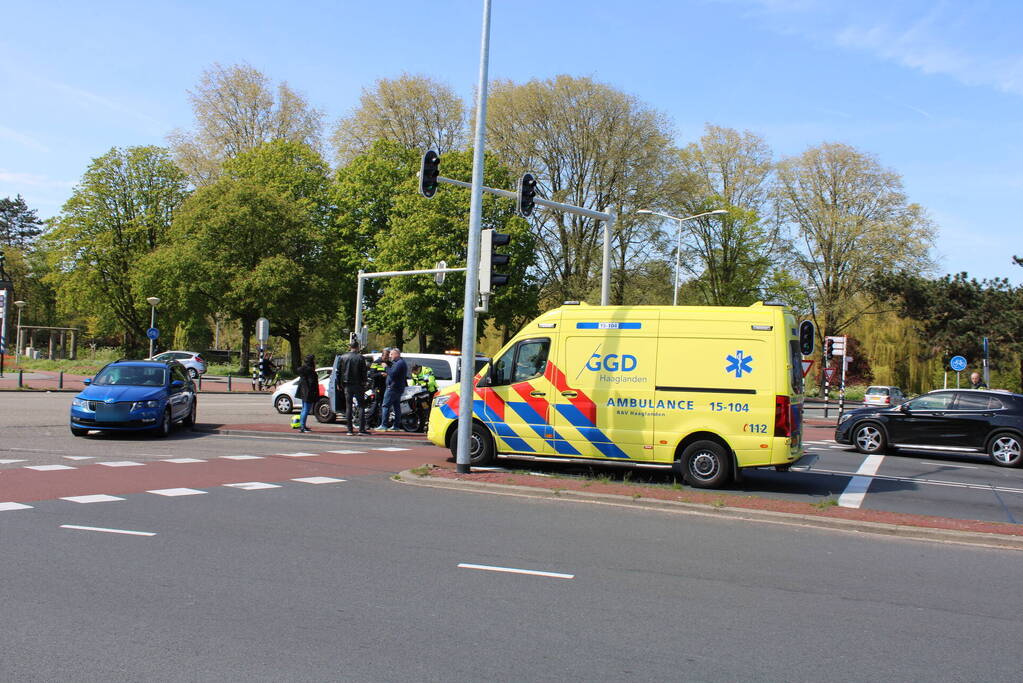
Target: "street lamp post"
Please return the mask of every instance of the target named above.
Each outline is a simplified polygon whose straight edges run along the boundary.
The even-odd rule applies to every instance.
[[[156,307],[160,300],[158,297],[148,297],[147,301],[151,306],[151,328],[155,328],[155,315]],[[155,339],[151,337],[150,340],[149,357],[152,358],[155,350]]]
[[[18,308],[18,314],[16,332],[16,343],[15,356],[17,357],[22,354],[21,319],[23,306],[24,307],[27,302],[23,300],[14,301],[14,305]]]
[[[687,221],[706,216],[715,215],[726,214],[728,210],[720,209],[702,213],[682,218],[646,209],[641,209],[636,213],[656,215],[665,218],[677,221],[678,227],[674,280],[673,299],[673,306],[677,304],[679,284],[680,262],[680,257],[682,230],[682,224]]]

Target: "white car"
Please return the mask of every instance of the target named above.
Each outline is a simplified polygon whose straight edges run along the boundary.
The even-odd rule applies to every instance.
[[[280,385],[272,396],[272,404],[277,411],[282,414],[287,414],[292,413],[295,408],[300,402],[296,397],[298,378],[296,378]],[[318,379],[320,386],[320,392],[321,396],[326,396],[332,368],[328,367],[321,367],[316,369]]]
[[[439,390],[458,382],[460,377],[460,370],[461,356],[456,354],[442,354],[402,353],[402,358],[407,364],[410,376],[414,365],[428,366],[433,370]],[[490,362],[490,358],[478,355],[475,360],[474,373],[479,371],[483,367]],[[372,354],[373,359],[377,358],[379,354]]]
[[[174,360],[182,364],[186,369],[192,380],[197,380],[199,376],[206,373],[207,369],[207,365],[205,361],[199,353],[184,351],[164,351],[146,360],[160,361],[164,362],[170,360]]]

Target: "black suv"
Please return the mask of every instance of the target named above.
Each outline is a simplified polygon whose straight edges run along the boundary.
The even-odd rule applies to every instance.
[[[862,453],[873,454],[897,448],[969,453],[986,452],[994,464],[1006,467],[1019,467],[1023,462],[1023,395],[997,391],[975,390],[937,390],[920,396],[900,405],[892,407],[870,407],[848,412],[841,417],[835,433],[835,441],[841,444],[851,444]]]

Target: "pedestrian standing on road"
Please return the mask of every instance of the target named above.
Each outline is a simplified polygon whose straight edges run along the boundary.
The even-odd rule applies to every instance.
[[[306,422],[310,409],[314,407],[316,402],[319,398],[319,384],[315,367],[315,358],[312,354],[305,356],[303,365],[299,367],[297,372],[299,379],[296,391],[296,397],[303,401],[300,416],[300,432],[312,431],[306,427]]]
[[[347,427],[347,432],[350,436],[354,433],[353,410],[353,400],[357,405],[359,424],[359,434],[370,434],[366,427],[365,404],[365,393],[367,386],[367,368],[365,359],[359,352],[360,346],[358,342],[353,340],[350,344],[348,353],[341,356],[339,370],[340,378],[345,396],[345,412]]]
[[[972,389],[986,389],[988,388],[987,384],[982,381],[981,376],[978,372],[973,372],[970,377]]]
[[[387,379],[382,408],[381,423],[378,427],[379,430],[397,431],[400,417],[400,404],[403,392],[407,385],[408,373],[408,366],[401,357],[400,349],[392,348],[390,354],[391,365],[387,370]],[[389,412],[393,412],[393,420],[390,427],[386,426]]]

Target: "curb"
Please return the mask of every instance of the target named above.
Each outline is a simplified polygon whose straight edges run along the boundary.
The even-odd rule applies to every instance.
[[[309,432],[299,438],[310,440],[336,442],[346,444],[360,444],[366,446],[370,444],[378,444],[392,446],[406,446],[413,447],[430,446],[434,445],[425,439],[421,439],[355,436],[339,433]],[[293,437],[299,432],[295,431],[284,432],[255,430],[205,428],[197,424],[193,431],[211,434],[238,436],[280,437]]]
[[[567,500],[639,509],[655,510],[723,519],[808,527],[851,533],[863,533],[914,540],[1023,551],[1023,537],[1006,535],[911,526],[813,516],[771,511],[724,507],[720,508],[694,503],[625,497],[621,495],[584,492],[563,489],[556,492],[545,488],[454,479],[441,479],[421,476],[406,470],[396,475],[396,481],[410,485],[524,497]]]

